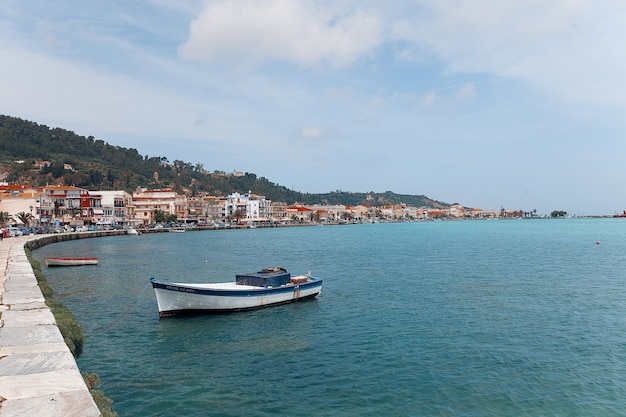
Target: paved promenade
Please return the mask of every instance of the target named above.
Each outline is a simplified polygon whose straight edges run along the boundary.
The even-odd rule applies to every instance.
[[[34,237],[17,237],[0,240],[0,417],[26,417],[30,416],[55,417],[79,416],[84,417],[101,415],[85,384],[72,354],[64,342],[53,315],[45,304],[44,299],[24,250],[24,243]]]

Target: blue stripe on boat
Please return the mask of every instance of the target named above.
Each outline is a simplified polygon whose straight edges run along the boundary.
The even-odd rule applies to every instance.
[[[295,288],[305,289],[317,287],[322,287],[323,280],[311,277],[311,282],[296,284],[289,286],[268,288],[262,287],[253,290],[211,289],[196,288],[178,285],[174,283],[157,281],[153,276],[150,280],[152,284],[153,288],[171,291],[189,293],[187,294],[215,295],[225,297],[241,297],[258,296],[263,294],[293,292]]]

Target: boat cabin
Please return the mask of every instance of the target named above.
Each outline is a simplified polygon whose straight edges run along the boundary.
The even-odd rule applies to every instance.
[[[291,275],[284,268],[276,267],[267,267],[258,272],[254,272],[236,275],[236,285],[245,285],[261,287],[278,287],[290,283]]]

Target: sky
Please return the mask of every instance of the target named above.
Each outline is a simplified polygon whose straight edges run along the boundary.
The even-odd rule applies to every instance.
[[[537,210],[542,215],[559,209],[575,215],[611,215],[626,208],[626,24],[626,2],[619,0],[387,0],[107,0],[0,0],[0,114],[18,117],[52,127],[59,127],[153,156],[202,165],[207,171],[246,171],[297,191],[320,194],[332,191],[379,192],[420,195],[444,202],[485,209]]]

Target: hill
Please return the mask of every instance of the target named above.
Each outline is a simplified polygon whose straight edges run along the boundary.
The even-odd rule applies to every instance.
[[[234,192],[245,193],[249,191],[278,202],[312,204],[333,204],[378,206],[403,203],[413,206],[425,206],[435,208],[445,207],[449,204],[433,200],[423,195],[402,195],[387,191],[383,193],[337,191],[319,194],[304,193],[292,190],[251,173],[236,176],[220,171],[209,172],[200,164],[193,165],[179,160],[171,162],[165,157],[143,156],[135,149],[116,146],[91,136],[85,137],[61,128],[53,128],[15,117],[0,115],[0,180],[16,183],[29,183],[36,186],[50,184],[73,185],[91,190],[105,190],[122,189],[132,193],[137,187],[156,188],[170,187],[178,192],[193,195],[209,195],[224,196]]]

